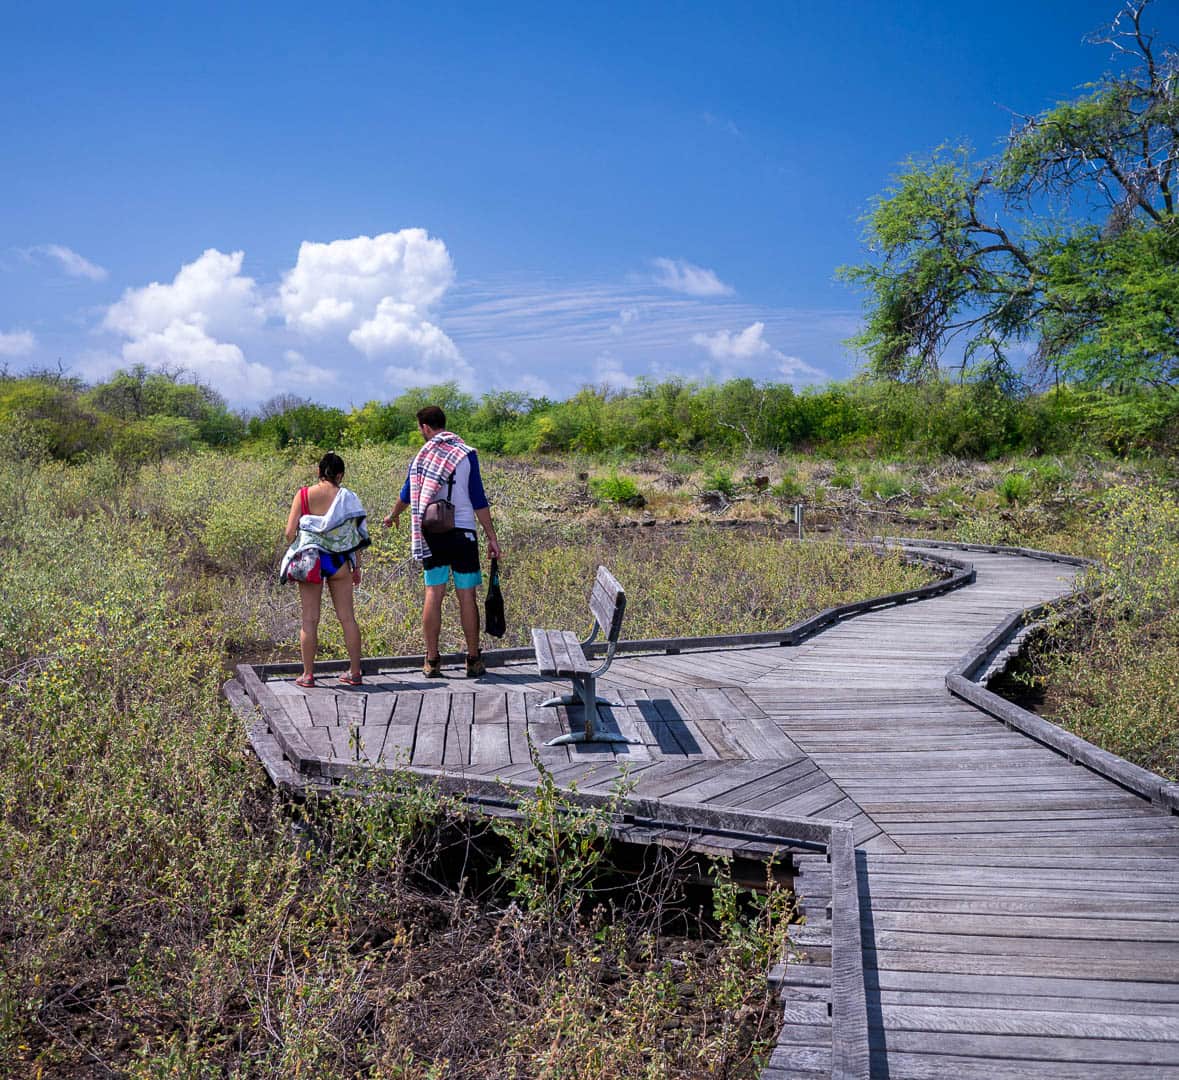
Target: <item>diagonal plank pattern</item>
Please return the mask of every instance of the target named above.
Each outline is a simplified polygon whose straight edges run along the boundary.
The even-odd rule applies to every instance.
[[[849,1075],[896,1077],[1179,1077],[1179,819],[948,693],[946,673],[1012,613],[1069,593],[1077,566],[1002,552],[970,551],[976,581],[952,593],[851,617],[792,647],[765,643],[616,658],[600,691],[622,705],[601,711],[603,726],[629,736],[633,743],[546,747],[547,740],[581,722],[565,710],[538,707],[556,689],[528,662],[503,663],[478,682],[425,680],[393,662],[359,692],[321,688],[304,693],[282,678],[264,682],[269,702],[300,747],[302,773],[283,760],[255,719],[250,733],[272,775],[323,789],[358,770],[419,769],[429,774],[534,782],[533,752],[560,784],[607,793],[624,775],[634,797],[665,805],[846,822],[857,849],[849,886],[857,893],[868,1035],[861,1068],[832,1028],[831,941],[832,868],[823,855],[796,854],[796,883],[808,920],[793,934],[800,954],[774,969],[770,980],[782,990],[785,1024],[766,1078]]]

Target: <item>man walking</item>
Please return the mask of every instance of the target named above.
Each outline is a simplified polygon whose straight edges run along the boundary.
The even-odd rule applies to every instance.
[[[411,510],[412,555],[423,563],[425,590],[422,618],[425,653],[424,675],[428,678],[443,678],[439,646],[442,605],[448,581],[453,576],[467,652],[466,674],[470,679],[486,673],[480,647],[480,622],[475,590],[482,582],[476,522],[483,528],[491,558],[499,558],[501,553],[481,478],[476,451],[446,429],[446,416],[440,407],[427,405],[415,415],[425,444],[410,464],[407,477],[395,506],[382,522],[387,527],[397,525],[404,510]],[[454,528],[444,532],[424,532],[422,525],[427,506],[442,499],[454,504]]]

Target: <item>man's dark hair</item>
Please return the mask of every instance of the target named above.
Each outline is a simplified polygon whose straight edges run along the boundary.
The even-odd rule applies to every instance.
[[[338,486],[345,472],[345,465],[341,457],[334,453],[330,452],[323,455],[318,465],[319,478],[328,480]]]
[[[419,424],[423,424],[435,430],[444,430],[446,426],[446,415],[440,407],[433,405],[422,407],[415,415]]]

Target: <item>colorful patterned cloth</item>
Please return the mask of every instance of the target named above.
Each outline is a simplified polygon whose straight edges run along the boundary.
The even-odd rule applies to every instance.
[[[421,525],[425,509],[454,472],[457,464],[473,451],[460,437],[448,431],[442,431],[429,440],[416,455],[409,469],[412,557],[423,561],[430,557],[431,552],[425,539]]]
[[[291,561],[300,551],[313,547],[327,554],[343,558],[371,544],[366,524],[367,513],[357,496],[347,488],[340,487],[332,504],[325,515],[304,514],[300,517],[298,532],[284,556],[280,569],[280,581],[287,581],[287,569]]]

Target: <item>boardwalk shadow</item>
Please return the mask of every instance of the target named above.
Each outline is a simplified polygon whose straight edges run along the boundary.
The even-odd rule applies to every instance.
[[[635,707],[650,730],[660,751],[665,755],[701,755],[702,749],[673,701],[667,698],[635,702]]]
[[[479,683],[485,686],[528,686],[553,682],[562,683],[568,680],[555,680],[542,678],[537,672],[520,672],[508,673],[495,669],[489,669],[486,675],[479,679]]]
[[[633,743],[595,743],[575,743],[568,746],[573,756],[600,756],[605,747],[621,758],[637,753]],[[603,734],[621,735],[629,739],[633,734],[622,730],[615,715],[615,710],[604,705],[599,705],[596,729]],[[579,731],[584,728],[584,710],[579,706],[565,708],[568,730]]]
[[[866,1002],[869,1030],[869,1046],[871,1054],[872,1076],[887,1080],[890,1075],[887,1057],[887,1042],[880,997],[880,985],[878,971],[875,965],[870,969],[865,966],[864,974]],[[864,954],[870,949],[875,957],[876,943],[870,880],[868,873],[866,852],[857,850],[855,854],[857,879],[861,888],[860,904],[861,918],[861,949]]]

